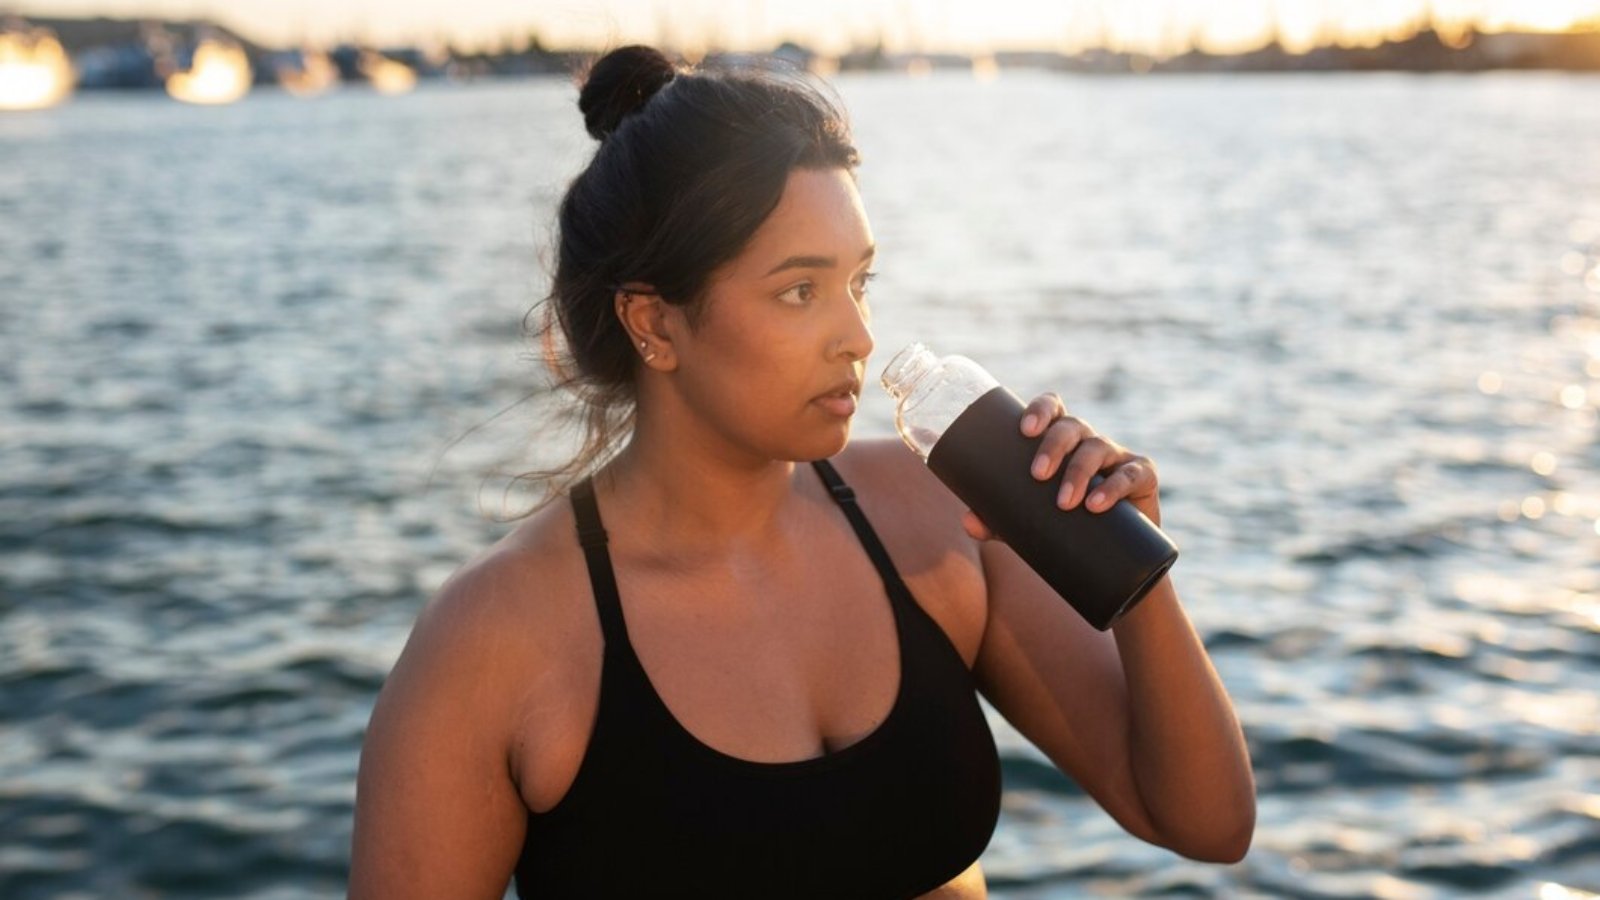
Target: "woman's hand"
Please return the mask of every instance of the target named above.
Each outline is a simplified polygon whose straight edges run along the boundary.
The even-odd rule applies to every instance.
[[[1036,480],[1050,480],[1065,465],[1057,503],[1064,511],[1083,503],[1090,513],[1104,512],[1119,500],[1126,499],[1154,523],[1160,525],[1157,472],[1154,462],[1147,457],[1136,454],[1096,432],[1086,421],[1068,415],[1061,397],[1052,392],[1035,397],[1026,407],[1019,425],[1022,434],[1031,438],[1043,435],[1030,471]],[[963,524],[969,535],[978,540],[990,540],[995,536],[970,509],[963,513]],[[1100,473],[1106,477],[1091,488],[1091,480]]]
[[[1106,632],[1096,631],[1009,546],[987,541],[978,546],[987,602],[982,642],[972,668],[981,693],[1010,724],[1089,794],[1129,833],[1192,859],[1233,864],[1245,856],[1255,831],[1256,801],[1249,749],[1226,691],[1182,607],[1170,575],[1163,575],[1137,607]],[[1160,522],[1155,464],[1099,435],[1084,421],[1068,416],[1058,396],[1046,394],[1031,401],[1016,426],[1042,462],[1032,475],[1066,509],[1103,490],[1105,498],[1086,502],[1089,514],[1102,512],[1125,499],[1153,521]],[[963,523],[975,539],[992,537],[975,515],[966,510]],[[1029,464],[1013,457],[1011,465]]]

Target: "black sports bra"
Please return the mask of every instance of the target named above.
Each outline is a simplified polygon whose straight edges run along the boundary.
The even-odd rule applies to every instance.
[[[514,876],[520,897],[911,897],[933,890],[966,870],[986,848],[998,819],[1000,792],[999,759],[968,668],[938,624],[922,610],[909,592],[847,486],[827,461],[813,462],[879,572],[895,617],[901,665],[898,694],[886,719],[869,736],[834,753],[807,760],[767,763],[729,756],[699,741],[673,717],[650,683],[629,642],[591,481],[576,484],[571,496],[605,640],[599,707],[584,757],[571,788],[551,811],[529,814],[526,841]]]

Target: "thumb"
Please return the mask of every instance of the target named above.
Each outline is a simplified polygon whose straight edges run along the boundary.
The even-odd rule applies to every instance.
[[[981,541],[994,539],[994,535],[977,515],[968,508],[962,515],[962,523],[965,530],[973,539]]]

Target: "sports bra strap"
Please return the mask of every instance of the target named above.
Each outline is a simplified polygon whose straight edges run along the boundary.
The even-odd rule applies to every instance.
[[[574,485],[571,495],[579,535],[608,650],[625,646],[627,640],[614,573],[607,549],[607,536],[601,522],[593,488],[592,477],[587,477]]]
[[[578,532],[608,649],[628,646],[617,586],[607,547],[607,534],[602,526],[591,477],[577,482],[570,491]],[[849,521],[858,538],[891,595],[903,585],[889,556],[857,502],[853,491],[826,459],[818,459],[812,464]]]
[[[889,556],[857,502],[853,491],[826,459],[819,459],[811,463],[827,486],[833,498],[848,518],[861,544],[868,554],[884,583],[885,587],[892,595],[896,586],[902,584]]]

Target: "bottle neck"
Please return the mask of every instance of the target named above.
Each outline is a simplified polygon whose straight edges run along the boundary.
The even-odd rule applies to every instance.
[[[937,366],[939,360],[921,342],[913,342],[898,353],[885,368],[881,380],[883,387],[897,403],[905,398],[913,389],[917,383]]]

